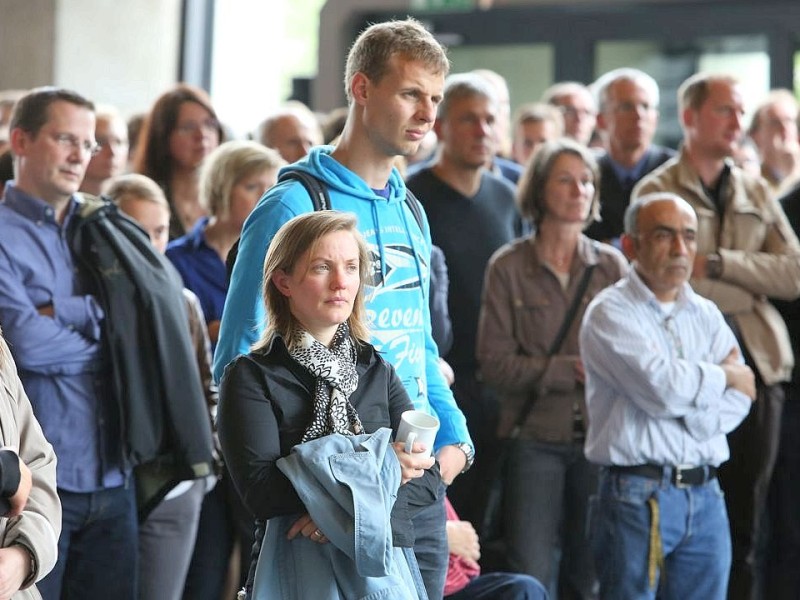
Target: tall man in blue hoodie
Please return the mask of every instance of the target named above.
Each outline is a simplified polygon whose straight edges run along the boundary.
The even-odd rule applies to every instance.
[[[367,294],[374,344],[395,367],[416,407],[436,415],[442,423],[434,445],[444,483],[448,484],[472,463],[473,449],[464,418],[440,372],[437,347],[432,339],[428,299],[431,236],[425,217],[420,228],[406,200],[406,190],[400,173],[393,167],[395,156],[412,156],[433,125],[449,65],[444,49],[418,22],[412,19],[375,24],[362,32],[349,52],[344,83],[349,105],[348,119],[337,147],[314,147],[308,156],[285,169],[304,171],[322,180],[329,192],[332,208],[358,214],[360,229],[370,247],[374,263],[373,283]],[[241,353],[246,353],[259,336],[265,316],[260,292],[262,267],[267,248],[275,232],[290,218],[314,210],[310,196],[300,182],[286,181],[269,190],[245,223],[223,315],[215,360],[215,376],[219,378],[228,362]],[[415,551],[430,599],[442,598],[448,556],[445,531],[444,489],[439,489],[437,502],[413,516],[416,536]]]

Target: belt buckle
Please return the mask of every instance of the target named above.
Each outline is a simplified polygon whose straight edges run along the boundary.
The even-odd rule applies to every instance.
[[[685,464],[681,464],[673,467],[673,478],[675,487],[682,489],[691,487],[691,484],[685,483],[683,481],[683,471],[693,470],[696,467],[693,465]]]

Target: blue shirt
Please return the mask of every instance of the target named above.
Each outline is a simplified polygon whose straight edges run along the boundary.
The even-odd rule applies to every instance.
[[[223,309],[228,288],[228,279],[226,266],[215,250],[206,243],[204,232],[209,219],[205,217],[200,219],[189,233],[169,243],[165,254],[180,273],[186,288],[192,291],[199,299],[207,322],[217,321],[221,319]]]
[[[627,180],[632,185],[640,180],[646,173],[646,169],[652,149],[648,148],[639,161],[631,168],[626,168],[615,161],[608,155],[609,162],[619,182],[624,184]]]
[[[57,223],[54,209],[44,202],[29,196],[8,182],[0,209],[0,306],[0,324],[18,367],[19,374],[46,437],[58,455],[57,474],[59,488],[74,492],[87,492],[122,485],[125,479],[121,466],[122,456],[118,410],[110,393],[109,368],[103,361],[102,332],[103,311],[80,276],[69,248],[66,232],[77,207],[76,199],[71,199],[63,225]],[[37,307],[53,305],[54,317],[39,315]]]
[[[726,386],[726,377],[720,365],[733,348],[740,349],[734,335],[714,303],[694,293],[689,284],[684,284],[672,309],[668,314],[633,268],[626,278],[597,295],[586,311],[580,333],[581,356],[586,373],[586,400],[589,423],[584,452],[590,461],[605,465],[639,465],[649,463],[664,465],[719,465],[728,459],[729,451],[725,434],[733,430],[749,412],[751,403],[747,395]]]

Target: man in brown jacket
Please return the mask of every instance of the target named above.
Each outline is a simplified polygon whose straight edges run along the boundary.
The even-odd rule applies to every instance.
[[[719,474],[727,500],[733,543],[733,561],[728,598],[760,598],[762,524],[768,490],[777,452],[783,397],[781,383],[789,379],[794,360],[785,324],[767,297],[790,299],[800,296],[800,245],[779,205],[773,200],[764,181],[742,171],[729,159],[740,140],[744,110],[740,86],[734,77],[699,73],[684,81],[677,94],[685,142],[680,154],[646,177],[633,190],[632,199],[656,191],[671,191],[689,201],[698,216],[697,251],[691,283],[696,292],[716,302],[739,339],[748,363],[757,374],[757,402],[741,426],[729,435],[731,457]]]

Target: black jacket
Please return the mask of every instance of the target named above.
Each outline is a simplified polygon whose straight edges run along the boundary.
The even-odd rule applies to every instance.
[[[145,516],[178,481],[210,475],[212,467],[212,446],[211,429],[199,372],[193,351],[180,276],[171,264],[153,248],[146,233],[134,222],[119,212],[113,204],[90,196],[84,196],[84,202],[69,231],[71,248],[81,268],[85,269],[94,285],[94,292],[105,312],[104,335],[112,367],[112,380],[121,416],[125,465],[136,468],[140,518]]]
[[[251,570],[247,588],[252,585],[253,569],[263,537],[265,521],[274,516],[308,512],[286,476],[277,467],[277,460],[289,454],[292,447],[299,443],[312,417],[315,380],[313,375],[291,357],[282,338],[276,336],[265,350],[238,356],[227,366],[220,382],[217,427],[225,461],[234,483],[247,508],[256,516],[255,544],[251,552]],[[389,427],[396,432],[402,412],[413,409],[413,405],[393,368],[368,344],[361,344],[357,357],[358,387],[349,398],[368,434],[382,427]],[[438,499],[441,478],[437,462],[424,476],[401,486],[391,515],[394,546],[413,546],[414,532],[411,520],[417,509],[430,505]]]

